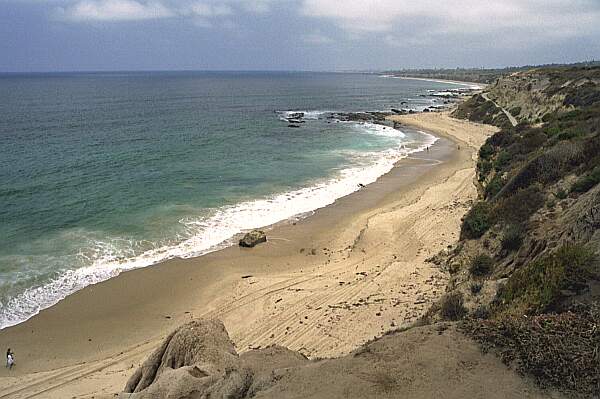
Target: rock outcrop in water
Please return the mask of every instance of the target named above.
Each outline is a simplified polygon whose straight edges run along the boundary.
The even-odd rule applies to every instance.
[[[259,244],[267,241],[266,235],[263,231],[259,230],[253,230],[245,235],[239,242],[239,246],[244,247],[251,248]]]
[[[385,121],[386,117],[393,113],[387,112],[370,111],[368,112],[359,112],[339,113],[335,113],[330,116],[333,118],[341,121],[364,122],[381,122]]]

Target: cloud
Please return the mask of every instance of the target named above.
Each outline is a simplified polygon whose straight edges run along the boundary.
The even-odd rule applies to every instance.
[[[217,5],[200,2],[196,2],[191,5],[189,9],[190,13],[198,16],[207,17],[211,17],[229,15],[233,13],[233,11],[231,7],[225,4],[217,4]]]
[[[317,32],[313,32],[315,33],[306,34],[302,36],[302,40],[306,43],[311,44],[321,45],[330,44],[334,43],[334,40],[328,36],[321,34],[323,33]]]
[[[76,22],[102,21],[109,22],[144,20],[174,17],[200,19],[204,20],[203,26],[212,25],[208,19],[223,17],[231,15],[237,12],[268,13],[276,0],[135,0],[62,0],[63,6],[57,9],[57,14],[60,18]]]
[[[496,33],[505,34],[509,36],[526,33],[533,36],[558,37],[569,37],[600,32],[600,2],[589,0],[512,0],[494,1],[468,0],[449,0],[443,1],[431,0],[302,0],[301,11],[306,16],[330,20],[346,31],[369,33],[402,31],[409,32],[416,36],[452,34],[473,35]]]
[[[174,16],[173,11],[158,2],[144,2],[133,0],[84,0],[73,4],[65,8],[61,8],[60,11],[64,18],[73,21],[116,21],[143,20],[170,17]]]

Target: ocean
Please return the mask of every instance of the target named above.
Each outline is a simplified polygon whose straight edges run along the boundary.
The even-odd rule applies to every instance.
[[[370,74],[271,72],[135,72],[107,73],[2,74],[0,82],[0,328],[18,324],[83,287],[106,280],[126,270],[147,266],[170,258],[196,256],[233,244],[233,237],[244,231],[292,218],[303,217],[387,173],[398,160],[433,143],[436,138],[423,132],[403,131],[371,123],[342,122],[332,117],[332,112],[387,111],[393,108],[421,109],[442,102],[429,94],[457,87],[449,83],[388,78]],[[304,113],[299,127],[289,127],[288,118],[295,112]]]

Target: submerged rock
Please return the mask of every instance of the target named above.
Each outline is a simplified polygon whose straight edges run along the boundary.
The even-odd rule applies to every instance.
[[[252,248],[258,244],[266,242],[267,240],[266,234],[260,230],[253,230],[245,235],[239,242],[239,246],[243,247]]]

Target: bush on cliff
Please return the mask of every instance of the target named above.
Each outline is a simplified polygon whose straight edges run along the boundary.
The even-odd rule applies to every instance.
[[[573,192],[581,193],[586,192],[592,188],[597,184],[600,183],[600,167],[595,167],[591,172],[579,178],[573,185],[571,189],[572,193]]]
[[[501,199],[498,203],[494,211],[494,216],[495,220],[505,222],[506,224],[521,225],[526,224],[530,217],[545,204],[545,197],[538,185],[519,190],[510,197]]]
[[[503,249],[509,251],[514,251],[518,250],[521,246],[523,241],[523,230],[520,226],[512,225],[507,228],[502,238],[501,243]]]
[[[489,255],[485,254],[479,254],[472,259],[469,270],[471,274],[476,277],[482,277],[490,274],[493,268],[494,261]]]
[[[486,202],[477,202],[465,216],[462,223],[461,232],[461,239],[473,239],[481,237],[492,225],[491,214],[491,206]]]
[[[489,160],[494,154],[494,149],[491,145],[486,143],[480,147],[479,154],[479,158],[483,160]]]
[[[597,330],[600,323],[600,306],[595,303],[591,305],[576,305],[566,312],[558,314],[547,314],[525,318],[521,316],[507,316],[485,320],[471,319],[464,322],[460,327],[463,332],[477,341],[485,352],[492,350],[507,364],[515,363],[517,370],[524,374],[531,374],[542,387],[552,387],[581,398],[597,398],[600,391],[600,358],[597,354],[600,346],[600,335]]]
[[[442,297],[440,305],[440,313],[444,320],[449,320],[454,321],[462,319],[467,313],[467,311],[463,304],[464,299],[462,293],[458,292],[451,292]]]
[[[534,314],[551,310],[559,301],[568,290],[576,294],[586,287],[589,280],[596,277],[594,253],[584,246],[578,245],[568,245],[562,247],[556,252],[531,263],[517,270],[511,275],[506,284],[498,293],[498,304],[497,311],[518,315],[525,314]]]
[[[494,197],[501,190],[505,183],[504,180],[501,175],[497,174],[489,181],[489,182],[485,187],[485,197],[486,199],[490,199]]]

